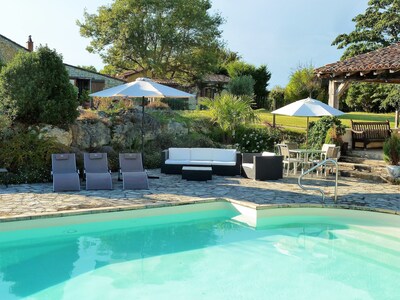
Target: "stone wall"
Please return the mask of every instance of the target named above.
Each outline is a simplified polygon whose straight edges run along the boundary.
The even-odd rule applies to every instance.
[[[1,35],[0,36],[0,61],[6,64],[12,60],[16,54],[20,51],[24,51],[26,52],[27,50],[21,46],[9,40]]]

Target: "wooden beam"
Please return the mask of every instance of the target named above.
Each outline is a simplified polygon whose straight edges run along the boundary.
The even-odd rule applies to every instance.
[[[360,77],[361,75],[362,77],[367,75],[371,73],[371,71],[361,71],[360,73]]]
[[[388,70],[375,70],[373,73],[373,75],[379,75],[384,73]]]

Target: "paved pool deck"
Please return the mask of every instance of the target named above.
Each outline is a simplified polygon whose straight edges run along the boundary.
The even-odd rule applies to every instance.
[[[42,216],[60,215],[71,213],[120,210],[154,206],[163,206],[206,201],[212,201],[216,199],[225,199],[229,201],[239,201],[244,204],[255,207],[260,206],[296,206],[309,205],[322,206],[320,193],[303,191],[297,184],[297,177],[289,177],[276,181],[256,181],[238,176],[233,177],[213,176],[213,180],[205,182],[199,182],[182,180],[181,175],[170,175],[160,174],[159,170],[151,170],[148,174],[159,177],[159,179],[149,179],[151,189],[147,190],[126,191],[122,189],[122,184],[115,177],[113,183],[113,190],[85,191],[83,182],[81,192],[64,192],[58,193],[52,192],[52,183],[11,185],[7,188],[0,186],[0,220],[11,220]],[[319,177],[315,176],[304,179],[305,186],[321,187],[327,193],[324,205],[331,206],[335,205],[345,208],[360,208],[400,214],[400,186],[352,178],[341,177],[339,180],[337,204],[333,202],[334,188],[334,177]]]

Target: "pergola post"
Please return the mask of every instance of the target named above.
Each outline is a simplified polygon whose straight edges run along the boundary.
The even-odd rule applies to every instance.
[[[329,97],[328,104],[333,107],[337,109],[339,109],[339,98],[341,97],[348,87],[349,83],[348,81],[329,80]]]

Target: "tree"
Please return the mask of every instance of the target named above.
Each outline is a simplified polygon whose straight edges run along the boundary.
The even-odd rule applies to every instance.
[[[257,68],[253,65],[237,60],[238,61],[233,61],[227,64],[226,67],[228,74],[232,79],[241,76],[249,75],[253,78],[255,82],[254,86],[254,90],[256,105],[258,108],[262,108],[266,106],[266,101],[268,93],[267,89],[268,83],[271,77],[271,73],[268,71],[267,66],[263,65]]]
[[[309,97],[317,98],[322,101],[326,101],[327,97],[326,90],[322,88],[321,83],[314,75],[314,68],[312,65],[304,66],[299,65],[297,68],[290,76],[289,82],[286,87],[285,92],[285,101],[288,103]]]
[[[400,1],[396,0],[370,0],[365,13],[357,15],[353,20],[356,29],[348,34],[340,34],[331,44],[336,45],[338,49],[346,48],[341,59],[345,59],[360,54],[375,50],[392,44],[400,41]],[[368,112],[377,112],[381,110],[388,110],[392,108],[398,109],[400,107],[391,104],[394,98],[386,99],[388,95],[395,95],[397,89],[396,85],[375,84],[363,83],[353,83],[349,88],[347,93],[346,102],[351,108]]]
[[[279,86],[276,86],[269,92],[268,99],[269,104],[267,108],[271,110],[275,110],[285,105],[285,97],[284,99],[285,93],[285,89]]]
[[[254,89],[255,81],[252,76],[248,75],[241,75],[243,76],[236,77],[231,79],[227,86],[227,88],[228,92],[234,95],[239,96],[246,95],[252,97],[253,97],[254,93]]]
[[[113,66],[117,69],[128,70],[142,70],[146,72],[150,72],[152,77],[159,77],[180,80],[191,80],[199,77],[216,69],[218,61],[219,50],[222,44],[220,40],[221,33],[219,26],[223,23],[223,19],[218,13],[210,14],[211,4],[209,0],[138,0],[134,1],[128,0],[115,0],[111,5],[99,7],[97,14],[90,14],[85,11],[83,22],[77,21],[81,35],[91,39],[90,46],[86,49],[90,52],[99,53],[105,63]]]
[[[63,64],[61,55],[57,54],[55,50],[51,50],[47,47],[40,46],[36,52],[20,52],[16,56],[7,66],[3,68],[0,74],[0,111],[3,111],[9,118],[29,124],[46,123],[56,125],[62,125],[70,123],[74,121],[78,115],[77,108],[78,104],[77,95],[73,87],[70,83],[68,74]]]
[[[341,59],[343,59],[381,48],[400,41],[400,1],[396,0],[370,0],[365,13],[357,15],[352,21],[355,22],[355,30],[347,34],[341,34],[335,38],[331,45],[336,45],[338,49],[341,49],[347,47]]]
[[[217,95],[214,99],[204,99],[201,104],[205,105],[209,110],[211,115],[212,120],[222,129],[226,136],[226,140],[229,144],[235,135],[236,129],[241,125],[253,122],[257,119],[256,115],[251,107],[253,105],[253,101],[251,97],[245,96],[235,96],[231,94],[227,93],[222,93],[221,95]]]
[[[382,112],[382,110],[388,110],[392,107],[386,100],[386,99],[394,86],[382,84],[372,83],[363,83],[353,83],[349,89],[346,94],[345,101],[349,108],[356,111],[373,112]]]

